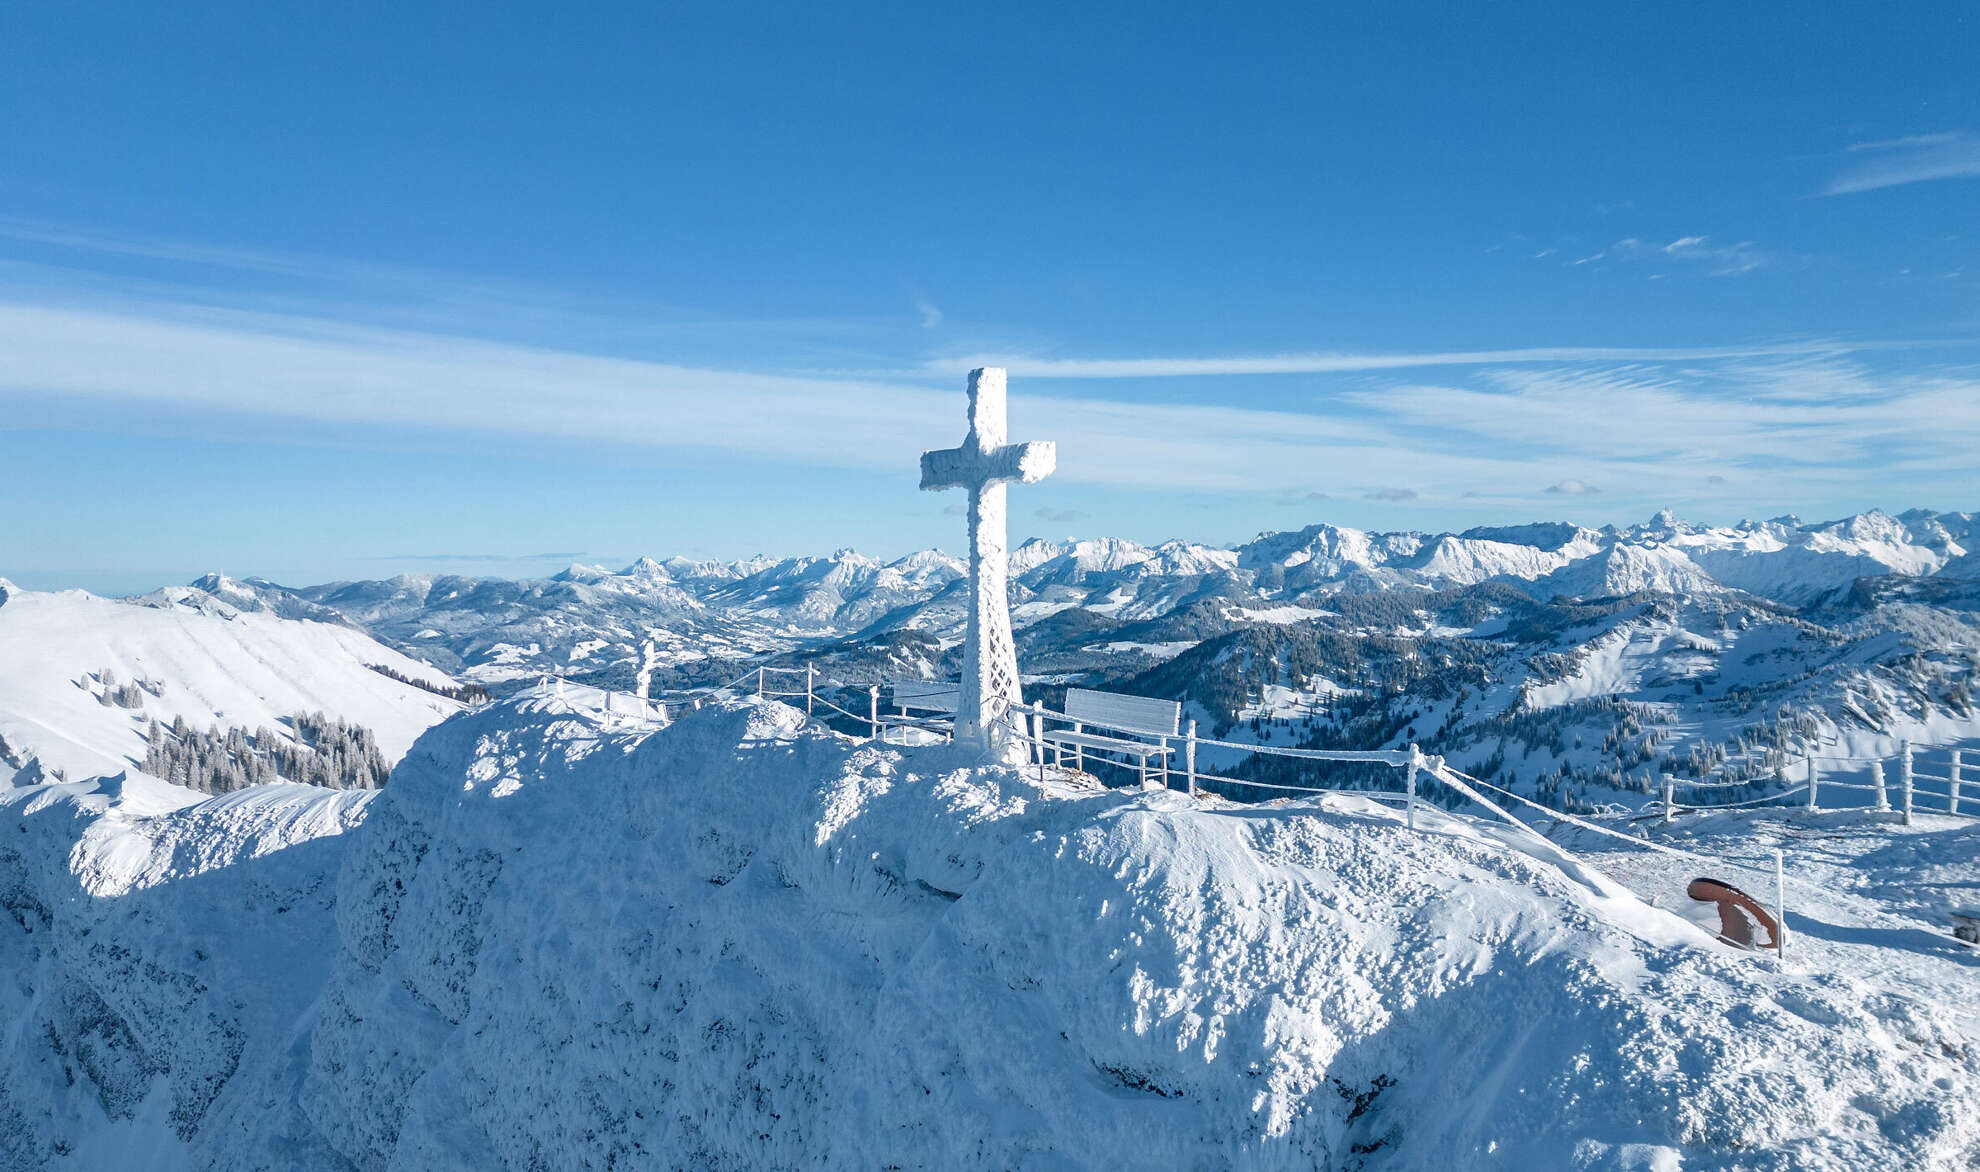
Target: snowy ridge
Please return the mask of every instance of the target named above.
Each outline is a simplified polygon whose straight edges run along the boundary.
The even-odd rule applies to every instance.
[[[287,715],[319,711],[372,729],[387,756],[396,760],[427,727],[460,710],[462,705],[372,670],[373,664],[442,688],[453,683],[444,673],[385,646],[352,627],[243,611],[202,590],[178,587],[133,601],[109,600],[77,591],[44,594],[0,584],[0,735],[18,759],[37,755],[46,766],[76,778],[116,772],[144,760],[146,724],[183,718],[197,728],[278,726]],[[121,685],[135,707],[104,703],[105,693]],[[95,677],[108,669],[110,683]]]
[[[118,800],[71,786],[15,791],[6,807],[29,833],[0,833],[1,946],[10,971],[44,973],[43,994],[15,1012],[50,1024],[9,1034],[11,1079],[0,1085],[0,1155],[21,1166],[74,1167],[113,1140],[165,1149],[186,1167],[660,1168],[1201,1166],[1446,1168],[1452,1166],[1954,1168],[1980,1154],[1970,1100],[1980,1089],[1980,1050],[1934,1005],[1813,973],[1777,972],[1600,879],[1562,871],[1478,824],[1431,814],[1415,836],[1379,805],[1343,795],[1254,810],[1152,794],[1066,789],[1005,768],[974,769],[944,749],[886,749],[846,741],[772,702],[710,707],[655,732],[613,731],[548,697],[494,705],[428,732],[383,792],[298,810],[293,787],[121,813],[156,788],[132,777]],[[266,997],[260,949],[291,946]]]

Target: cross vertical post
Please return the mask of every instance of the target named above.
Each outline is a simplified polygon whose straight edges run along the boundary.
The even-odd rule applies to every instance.
[[[1006,372],[1000,368],[980,368],[969,375],[969,432],[960,448],[928,451],[921,456],[921,489],[933,491],[962,487],[969,492],[970,598],[955,735],[957,743],[974,745],[1017,763],[1024,750],[1023,741],[1005,719],[1008,709],[1023,702],[1009,611],[1005,487],[1010,483],[1035,483],[1051,473],[1056,466],[1056,450],[1051,442],[1006,443]]]

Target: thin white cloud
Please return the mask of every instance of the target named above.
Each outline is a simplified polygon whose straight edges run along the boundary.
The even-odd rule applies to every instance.
[[[1871,350],[1905,348],[1916,343],[1818,340],[1739,346],[1651,348],[1612,347],[1542,347],[1515,349],[1380,354],[1333,352],[1191,358],[1055,359],[984,353],[926,361],[921,373],[951,376],[982,366],[1006,366],[1013,377],[1095,379],[1367,372],[1439,367],[1616,362],[1673,362],[1848,354]]]
[[[1599,488],[1577,479],[1570,478],[1558,482],[1544,490],[1547,494],[1558,495],[1591,495],[1601,492]]]
[[[1963,132],[1945,132],[1851,145],[1844,154],[1852,161],[1817,194],[1828,196],[1857,193],[1938,179],[1980,177],[1980,135]]]
[[[1325,415],[1207,403],[1155,403],[1037,396],[1018,383],[1010,420],[1014,438],[1057,440],[1061,479],[1158,491],[1305,494],[1403,484],[1422,501],[1543,499],[1530,486],[1600,477],[1607,499],[1621,504],[1679,477],[1690,483],[1735,470],[1793,500],[1863,481],[1863,473],[1959,485],[1980,445],[1980,382],[1951,376],[1880,377],[1840,359],[1836,343],[1801,346],[1650,351],[1683,357],[1564,369],[1557,350],[1542,370],[1507,362],[1467,376],[1459,385],[1407,384],[1340,392]],[[271,417],[377,433],[439,431],[670,450],[698,449],[801,466],[879,470],[909,480],[921,450],[954,445],[965,428],[960,378],[902,382],[778,375],[642,362],[290,316],[164,307],[113,312],[0,301],[0,413],[55,396],[118,421],[132,403],[220,421]]]
[[[1777,255],[1761,249],[1754,242],[1744,241],[1728,244],[1716,244],[1706,235],[1685,235],[1660,246],[1635,238],[1626,238],[1615,243],[1606,251],[1619,259],[1687,262],[1704,266],[1710,276],[1719,277],[1744,275],[1774,264]]]

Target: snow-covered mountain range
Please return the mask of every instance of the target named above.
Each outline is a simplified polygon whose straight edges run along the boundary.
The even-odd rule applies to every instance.
[[[1013,612],[1023,663],[1042,695],[1067,681],[1184,699],[1206,730],[1231,737],[1350,747],[1420,743],[1551,802],[1601,801],[1648,792],[1658,774],[1695,775],[1731,764],[1742,776],[1777,777],[1800,752],[1891,754],[1903,738],[1936,743],[1980,736],[1973,681],[1980,667],[1980,542],[1974,514],[1919,511],[1806,525],[1790,518],[1715,529],[1661,515],[1644,525],[1593,530],[1555,522],[1449,534],[1370,533],[1328,525],[1266,535],[1233,549],[1112,539],[1026,543],[1013,552]],[[441,696],[459,677],[503,691],[547,674],[629,689],[645,646],[659,650],[659,689],[722,682],[760,661],[821,664],[829,686],[856,690],[892,677],[953,674],[967,598],[961,561],[931,550],[885,563],[845,549],[833,555],[729,562],[642,559],[618,571],[580,565],[539,581],[423,575],[295,588],[215,575],[127,603],[1,588],[0,632],[16,665],[0,682],[0,732],[15,763],[34,753],[77,776],[145,759],[141,738],[149,719],[245,729],[311,709],[375,730],[388,759],[453,707]],[[181,694],[139,695],[138,683],[178,675]],[[426,694],[385,677],[376,667],[425,683]],[[119,708],[112,689],[141,704]]]
[[[1321,523],[1224,550],[1177,541],[1151,546],[1115,539],[1027,542],[1012,553],[1013,611],[1023,664],[1039,688],[1070,680],[1188,700],[1204,725],[1229,735],[1364,747],[1417,740],[1552,800],[1608,789],[1643,792],[1657,773],[1698,774],[1732,756],[1747,774],[1773,776],[1801,749],[1890,753],[1904,737],[1934,742],[1980,735],[1972,686],[1980,651],[1980,522],[1974,514],[1915,511],[1809,524],[1790,518],[1710,528],[1662,514],[1642,525],[1594,530],[1563,523],[1477,528],[1456,534],[1371,533]],[[897,676],[953,673],[967,594],[961,561],[929,550],[887,563],[843,550],[831,556],[721,562],[643,559],[617,572],[583,565],[530,582],[426,575],[298,588],[212,576],[189,588],[241,609],[350,624],[436,667],[501,690],[546,674],[629,688],[645,643],[660,649],[660,688],[722,681],[758,659],[823,662],[835,683],[856,687]]]
[[[1206,600],[1220,600],[1252,622],[1306,618],[1339,595],[1510,584],[1539,601],[1651,592],[1689,596],[1737,592],[1796,607],[1838,605],[1865,578],[1980,580],[1980,521],[1974,514],[1915,511],[1894,516],[1876,511],[1833,522],[1807,525],[1791,517],[1727,527],[1692,526],[1665,512],[1642,525],[1594,530],[1563,523],[1477,528],[1458,533],[1373,533],[1326,524],[1266,535],[1230,550],[1174,541],[1150,547],[1119,539],[1026,542],[1012,554],[1015,618],[1020,627],[1074,609],[1103,626],[1155,619]],[[548,579],[519,581],[426,574],[292,589],[263,581],[208,576],[192,585],[235,607],[351,623],[407,647],[439,666],[491,683],[548,672],[584,676],[634,663],[638,644],[651,634],[672,647],[677,664],[911,629],[952,639],[961,621],[962,561],[930,549],[887,563],[844,549],[832,555],[723,562],[644,558],[618,571],[578,564]]]

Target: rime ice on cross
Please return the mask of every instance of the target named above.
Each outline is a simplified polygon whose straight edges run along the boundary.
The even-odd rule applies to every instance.
[[[1005,487],[1010,482],[1035,483],[1055,470],[1055,446],[1050,442],[1006,443],[1006,371],[1000,367],[972,370],[968,382],[970,431],[961,447],[923,453],[920,486],[923,490],[969,489],[970,602],[955,739],[1011,755],[1023,751],[1001,717],[1008,706],[1022,702],[1009,612]]]

